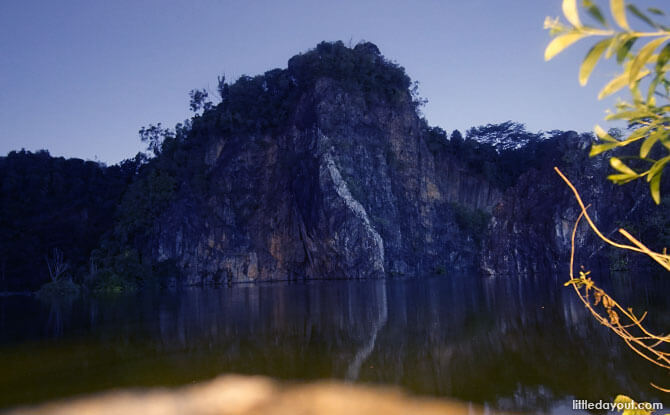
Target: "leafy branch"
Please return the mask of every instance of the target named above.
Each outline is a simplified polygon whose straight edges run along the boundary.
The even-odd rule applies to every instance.
[[[602,99],[627,88],[630,93],[630,100],[619,99],[615,106],[615,110],[606,117],[606,121],[621,120],[627,122],[630,132],[628,136],[621,139],[614,138],[598,125],[593,129],[600,142],[591,146],[590,157],[621,147],[632,145],[639,146],[638,156],[625,157],[633,162],[625,163],[621,158],[610,156],[610,165],[617,172],[607,177],[614,183],[621,184],[644,178],[649,184],[651,196],[657,205],[661,202],[660,186],[663,169],[670,161],[670,80],[667,75],[670,70],[670,28],[654,20],[665,16],[664,12],[655,8],[648,8],[645,13],[633,4],[626,4],[624,0],[609,0],[609,7],[614,24],[607,20],[598,6],[591,0],[583,0],[579,7],[576,0],[563,0],[562,8],[567,24],[562,23],[559,18],[546,18],[544,26],[554,38],[545,49],[545,60],[549,60],[579,40],[586,38],[600,38],[590,49],[583,60],[579,72],[580,85],[586,85],[597,63],[602,59],[615,59],[624,71],[611,79],[600,91],[598,98]],[[635,17],[651,28],[647,31],[633,30],[628,21],[628,15]],[[580,15],[580,10],[586,13],[598,27],[583,24]]]

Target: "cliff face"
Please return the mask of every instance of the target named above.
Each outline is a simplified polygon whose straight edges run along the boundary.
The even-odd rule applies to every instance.
[[[223,102],[195,121],[190,140],[197,143],[186,157],[197,161],[202,179],[197,186],[176,176],[179,186],[145,238],[139,238],[141,256],[176,264],[186,284],[243,282],[261,280],[327,279],[357,279],[483,271],[490,275],[518,275],[565,272],[564,266],[569,257],[571,229],[580,211],[570,191],[551,168],[556,165],[569,175],[591,207],[592,215],[604,232],[611,234],[625,221],[635,222],[653,209],[643,183],[621,187],[606,182],[608,167],[603,158],[588,159],[589,135],[553,132],[550,139],[526,133],[525,147],[517,149],[516,137],[500,148],[470,140],[447,140],[444,132],[427,126],[418,116],[409,81],[402,68],[385,60],[373,44],[363,44],[350,49],[339,43],[322,43],[314,50],[291,59],[287,70],[275,70],[255,78],[243,77],[233,85],[222,88]],[[588,265],[607,265],[613,258],[583,224],[577,235],[581,258]],[[508,123],[513,134],[519,134],[519,125]],[[663,227],[658,222],[649,226],[656,232]],[[495,126],[488,126],[480,131],[495,130]]]
[[[208,192],[196,194],[183,187],[175,201],[156,224],[156,236],[152,242],[152,255],[159,260],[174,260],[185,275],[187,283],[231,282],[309,278],[377,278],[400,275],[414,276],[454,270],[474,269],[477,265],[478,243],[458,226],[454,216],[454,202],[469,208],[490,209],[500,195],[485,180],[474,176],[445,153],[429,151],[409,93],[392,103],[382,99],[371,103],[361,91],[346,90],[338,81],[321,77],[312,89],[301,95],[289,126],[282,134],[222,138],[209,136],[205,158],[208,170]]]
[[[603,158],[588,159],[589,136],[569,133],[530,134],[520,124],[511,122],[471,129],[466,140],[454,133],[449,140],[443,130],[429,127],[419,116],[410,80],[401,67],[385,59],[374,45],[366,42],[349,49],[341,42],[321,42],[314,50],[290,58],[287,69],[276,69],[254,77],[241,76],[234,84],[219,83],[220,104],[192,102],[205,110],[170,133],[156,125],[142,131],[156,157],[139,156],[107,169],[90,162],[52,158],[45,154],[16,153],[0,159],[3,192],[0,197],[0,289],[35,289],[48,280],[45,263],[34,260],[62,250],[76,280],[100,291],[132,289],[175,272],[185,284],[219,283],[271,280],[407,277],[464,272],[519,276],[566,271],[572,226],[579,212],[572,194],[551,168],[558,165],[576,184],[602,231],[611,235],[621,224],[634,226],[633,232],[657,251],[670,244],[670,215],[653,205],[643,182],[616,187],[606,180],[609,168]],[[610,254],[583,224],[577,235],[582,262],[630,270],[629,260]]]
[[[601,231],[610,238],[623,241],[616,230],[631,223],[642,223],[647,216],[662,209],[653,205],[645,183],[632,183],[625,186],[614,185],[605,178],[610,173],[607,161],[604,157],[589,158],[587,154],[591,141],[586,137],[580,137],[573,133],[565,137],[554,151],[554,155],[544,168],[531,169],[520,176],[515,185],[508,189],[493,210],[486,237],[482,246],[481,261],[482,270],[489,275],[520,276],[539,274],[566,274],[568,270],[572,231],[580,209],[572,192],[554,171],[552,166],[558,166],[578,189],[585,204],[589,205],[589,213]],[[626,262],[625,271],[648,264],[644,257],[637,257],[631,260],[617,257],[622,253],[603,243],[589,228],[586,221],[581,221],[576,234],[576,266],[583,265],[588,269],[616,270],[618,259]]]

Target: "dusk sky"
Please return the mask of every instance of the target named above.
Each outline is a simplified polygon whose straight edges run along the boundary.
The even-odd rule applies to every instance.
[[[597,92],[617,68],[600,64],[587,87],[577,85],[578,66],[592,42],[582,42],[545,64],[542,53],[550,38],[542,26],[545,16],[560,16],[560,0],[374,1],[214,1],[2,1],[0,11],[0,154],[23,148],[30,150],[47,149],[54,155],[117,162],[145,148],[136,134],[141,126],[159,122],[168,127],[189,117],[188,92],[193,88],[207,88],[214,96],[217,76],[223,73],[231,81],[243,74],[254,75],[276,67],[286,67],[289,57],[312,48],[321,40],[372,41],[386,57],[404,66],[411,78],[420,82],[420,93],[430,101],[424,110],[429,123],[450,130],[509,120],[524,122],[530,130],[572,129],[586,132],[601,121],[612,101],[597,102]]]

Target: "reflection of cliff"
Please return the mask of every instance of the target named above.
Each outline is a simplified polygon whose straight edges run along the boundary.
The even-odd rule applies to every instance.
[[[382,282],[375,285],[374,290],[376,297],[380,299],[375,308],[376,314],[372,320],[372,329],[369,340],[358,350],[347,370],[346,375],[346,380],[357,380],[359,376],[361,367],[363,363],[371,354],[375,346],[378,334],[387,322],[388,318],[388,307],[386,293],[386,284]]]
[[[647,381],[664,378],[631,353],[619,340],[593,322],[565,289],[529,280],[520,285],[509,280],[482,280],[453,276],[445,280],[332,282],[288,285],[280,284],[237,286],[219,290],[194,289],[169,295],[153,295],[89,304],[75,303],[62,324],[63,341],[50,341],[48,348],[39,344],[0,349],[0,407],[10,403],[123,386],[181,384],[226,373],[262,374],[287,379],[349,378],[367,382],[399,384],[417,393],[447,396],[509,408],[546,408],[573,395],[583,399],[604,399],[624,391],[641,399],[648,399],[652,393]],[[12,333],[11,327],[2,326],[2,332]]]
[[[639,396],[658,396],[648,383],[652,379],[667,379],[667,374],[650,366],[629,350],[621,340],[594,322],[568,291],[552,284],[532,282],[514,283],[488,280],[477,290],[470,290],[462,284],[450,290],[440,289],[441,282],[432,287],[415,284],[415,295],[397,294],[412,302],[391,310],[389,318],[397,332],[385,331],[378,341],[377,352],[369,360],[371,366],[389,369],[361,372],[361,381],[384,381],[388,379],[407,385],[417,392],[458,397],[465,400],[494,403],[497,407],[513,410],[548,410],[558,399],[573,396],[595,400],[615,395],[623,389]],[[395,302],[391,293],[388,301]]]

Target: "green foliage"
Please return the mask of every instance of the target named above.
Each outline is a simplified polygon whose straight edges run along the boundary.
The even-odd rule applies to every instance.
[[[61,279],[59,280],[50,282],[45,284],[36,292],[36,296],[41,299],[51,301],[55,300],[70,299],[79,296],[81,291],[81,287],[70,279]]]
[[[202,109],[202,110],[206,111],[212,108],[212,103],[207,100],[208,96],[208,92],[204,89],[201,90],[195,89],[191,90],[189,94],[190,100],[189,108],[196,113]]]
[[[522,147],[532,142],[542,138],[542,134],[528,132],[523,124],[511,121],[507,121],[499,124],[489,124],[482,126],[469,128],[466,134],[467,139],[475,140],[480,143],[489,144],[499,152]]]
[[[142,254],[141,250],[147,246],[155,235],[154,223],[168,208],[183,187],[196,194],[204,194],[207,184],[207,171],[204,161],[204,149],[212,130],[216,128],[212,108],[199,102],[203,113],[175,126],[174,130],[163,128],[160,123],[140,129],[140,139],[148,144],[148,150],[154,154],[153,158],[137,156],[132,178],[114,212],[114,225],[102,237],[97,249],[90,256],[90,268],[86,275],[86,285],[94,292],[131,292],[148,285],[162,284],[160,276],[165,267],[153,261],[149,253]],[[202,101],[207,97],[200,90],[200,95],[196,97]]]
[[[119,241],[127,241],[147,229],[164,210],[175,195],[177,184],[175,177],[168,172],[159,168],[152,168],[142,177],[130,186],[124,195],[118,210],[119,219],[114,230],[115,234]]]
[[[476,242],[480,242],[482,238],[486,233],[486,231],[490,217],[488,213],[479,209],[471,209],[457,203],[452,203],[451,206],[454,212],[456,222],[461,230],[472,237]]]
[[[220,77],[217,89],[222,100],[218,105],[207,107],[202,103],[206,97],[202,91],[194,90],[191,96],[191,107],[199,109],[202,105],[205,110],[199,120],[200,124],[199,128],[216,128],[217,133],[229,135],[241,132],[256,133],[281,129],[287,126],[287,122],[293,114],[300,96],[314,86],[318,79],[325,78],[336,80],[346,89],[364,92],[366,99],[373,102],[384,99],[390,102],[398,102],[404,100],[412,100],[417,110],[425,101],[418,97],[416,83],[413,96],[407,90],[413,85],[402,67],[385,59],[373,43],[361,43],[352,48],[347,47],[339,40],[338,42],[322,42],[314,49],[290,58],[287,69],[274,69],[253,77],[244,75],[232,84],[226,83],[225,77]]]
[[[347,87],[365,92],[369,97],[384,98],[392,102],[405,99],[408,89],[413,85],[402,67],[384,58],[377,47],[373,44],[368,42],[361,43],[352,48],[347,47],[340,41],[335,42],[322,42],[312,51],[295,56],[289,60],[288,71],[297,79],[299,86],[311,86],[318,78],[327,77],[340,81]]]
[[[575,139],[592,141],[591,135],[556,130],[544,133],[534,133],[526,131],[523,124],[508,121],[500,124],[490,124],[469,129],[465,140],[459,131],[454,130],[449,138],[442,128],[424,125],[424,136],[429,150],[436,154],[440,152],[451,155],[474,172],[483,176],[488,182],[502,190],[514,185],[519,176],[530,169],[540,169],[549,165],[566,165],[582,159],[581,152],[572,151],[569,145],[570,139]]]
[[[628,137],[617,139],[608,134],[599,126],[595,126],[595,132],[601,143],[592,145],[591,156],[617,148],[632,145],[640,150],[625,160],[614,157],[610,157],[610,164],[616,172],[608,177],[613,183],[621,184],[644,178],[649,184],[651,196],[658,205],[661,200],[660,189],[662,171],[670,160],[670,81],[668,77],[670,54],[670,28],[659,23],[632,4],[626,5],[623,0],[610,0],[610,8],[616,27],[608,24],[598,6],[591,1],[584,1],[582,6],[600,28],[584,25],[579,18],[579,9],[576,0],[563,0],[563,13],[570,24],[566,25],[555,19],[546,18],[545,26],[554,38],[545,49],[545,60],[550,59],[580,39],[592,37],[602,38],[589,50],[580,67],[579,83],[585,85],[599,60],[615,58],[623,71],[612,79],[601,91],[598,98],[602,99],[627,87],[632,97],[629,101],[620,100],[616,105],[615,111],[607,116],[605,120],[622,120],[628,123],[630,131]],[[640,31],[632,29],[628,21],[628,13],[650,26],[651,31]],[[648,12],[656,16],[663,16],[662,11],[652,8]]]
[[[110,239],[108,235],[103,241],[101,248],[95,250],[91,256],[91,262],[94,266],[89,275],[87,282],[91,291],[99,293],[112,293],[131,292],[136,291],[141,284],[152,277],[152,269],[150,264],[143,263],[138,251],[127,244],[120,244],[117,240]]]
[[[112,228],[115,210],[125,189],[134,176],[137,165],[134,160],[128,160],[118,165],[107,167],[96,162],[50,156],[45,150],[34,153],[22,150],[10,152],[6,157],[0,157],[0,290],[35,290],[50,279],[45,257],[50,256],[55,248],[59,248],[69,265],[68,272],[77,282],[83,277],[90,253],[97,245],[102,234]]]
[[[147,127],[142,127],[139,131],[140,140],[147,143],[147,149],[152,152],[156,156],[160,156],[162,144],[164,140],[173,136],[173,133],[169,129],[163,128],[161,123],[154,125],[150,125]]]
[[[138,289],[138,284],[131,279],[110,271],[108,270],[103,270],[96,278],[92,291],[97,294],[126,294],[136,292]]]
[[[664,248],[670,248],[670,218],[665,210],[659,209],[654,209],[646,212],[642,215],[636,216],[634,221],[622,221],[617,223],[617,228],[624,228],[639,240],[644,241],[653,251],[663,251]],[[662,200],[664,204],[670,203],[670,196],[664,196]]]

